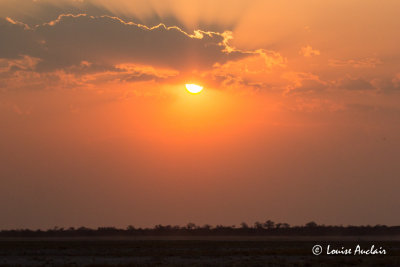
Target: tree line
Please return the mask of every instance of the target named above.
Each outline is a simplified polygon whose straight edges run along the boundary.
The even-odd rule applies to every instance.
[[[321,236],[350,235],[400,235],[400,226],[388,226],[384,225],[366,226],[333,226],[319,225],[313,221],[301,226],[291,226],[287,223],[276,223],[270,220],[263,222],[255,222],[252,226],[244,222],[237,226],[233,225],[229,226],[219,225],[214,226],[208,225],[199,226],[194,223],[189,223],[183,226],[175,225],[156,225],[152,228],[137,228],[131,225],[123,229],[112,227],[99,227],[95,229],[84,227],[75,228],[73,227],[68,228],[56,227],[46,230],[17,229],[13,230],[4,230],[0,231],[0,237],[56,237],[93,236],[173,236],[185,235],[200,236],[225,235],[268,235],[275,236],[316,235]]]

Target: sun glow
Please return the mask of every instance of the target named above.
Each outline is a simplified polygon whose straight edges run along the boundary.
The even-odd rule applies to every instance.
[[[203,89],[203,87],[195,84],[187,84],[185,85],[187,90],[188,91],[193,94],[197,94],[201,92]]]

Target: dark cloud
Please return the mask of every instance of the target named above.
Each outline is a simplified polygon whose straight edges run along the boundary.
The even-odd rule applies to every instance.
[[[287,91],[287,94],[290,95],[307,94],[316,93],[320,93],[324,92],[327,87],[327,85],[323,82],[319,80],[303,80],[300,86],[292,88],[292,89]]]
[[[196,24],[189,27],[180,19],[167,10],[177,4],[170,6],[165,6],[166,10],[162,15],[154,9],[153,3],[149,2],[142,3],[140,4],[146,8],[142,9],[145,15],[139,15],[140,12],[131,12],[138,9],[135,7],[140,0],[135,3],[131,0],[113,1],[113,6],[118,7],[111,10],[107,1],[89,0],[53,0],[0,0],[0,17],[11,17],[32,26],[42,24],[57,19],[59,14],[86,14],[92,16],[100,16],[105,15],[112,16],[116,16],[126,21],[133,21],[150,26],[155,26],[161,23],[168,25],[174,25],[191,32],[195,29],[204,29],[221,32],[228,29],[233,30],[240,19],[230,20],[222,24],[215,21],[214,22],[199,20]],[[250,5],[245,3],[240,5],[236,9],[241,12],[236,12],[239,16],[243,14],[243,10]],[[125,9],[129,5],[129,10]]]
[[[123,81],[130,82],[147,81],[155,80],[160,79],[157,76],[149,74],[137,73],[132,73],[134,74],[126,75],[128,76],[121,80]]]
[[[152,28],[133,23],[127,23],[116,17],[104,16],[96,17],[85,15],[61,15],[57,20],[31,28],[3,19],[0,23],[0,32],[6,41],[0,44],[0,58],[15,58],[25,55],[42,59],[37,66],[37,71],[46,72],[80,65],[83,61],[88,62],[98,67],[109,68],[117,64],[126,63],[137,63],[170,68],[183,71],[208,68],[217,62],[221,63],[245,56],[247,54],[236,51],[228,53],[226,43],[227,33],[208,32],[198,31],[192,34],[188,34],[177,27],[167,27],[162,24]]]
[[[1,39],[0,44],[0,58],[16,58],[22,55],[37,53],[38,51],[38,45],[35,41],[34,35],[33,31],[27,29],[27,26],[21,23],[18,23],[8,18],[0,18],[0,35]]]
[[[386,93],[390,94],[393,93],[400,92],[400,74],[396,74],[393,78],[384,78],[374,79],[372,82],[373,85],[382,93]]]
[[[327,82],[321,80],[319,76],[311,73],[303,72],[288,72],[282,76],[290,82],[286,89],[284,93],[286,95],[292,95],[313,94],[320,93],[325,91],[329,86]]]
[[[339,82],[338,87],[338,88],[346,90],[355,91],[373,90],[375,89],[373,85],[368,81],[364,79],[360,78],[354,78],[346,77]]]

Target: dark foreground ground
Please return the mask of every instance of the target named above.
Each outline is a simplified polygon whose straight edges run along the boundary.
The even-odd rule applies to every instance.
[[[45,239],[0,239],[0,266],[400,266],[400,242],[389,238],[384,241],[352,238],[319,238],[315,237],[305,238],[287,238],[221,237],[199,238],[165,237],[163,238],[143,238],[139,239],[131,238],[85,238],[61,239],[57,238]],[[341,247],[354,249],[359,243],[363,249],[368,249],[372,246],[385,248],[387,255],[353,256],[336,256],[326,255],[326,247],[329,243],[334,248],[342,249]],[[312,248],[317,244],[321,245],[323,249],[322,254],[318,256],[312,255]]]

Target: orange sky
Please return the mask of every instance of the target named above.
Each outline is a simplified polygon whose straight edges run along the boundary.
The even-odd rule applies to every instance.
[[[398,206],[400,133],[400,69],[398,1],[298,1],[172,1],[39,0],[35,1],[0,0],[0,214],[0,229],[83,226],[152,226],[158,224],[237,224],[270,219],[295,225],[313,221],[323,224],[399,224]],[[185,89],[185,83],[196,83],[205,87],[201,94],[191,95]]]

